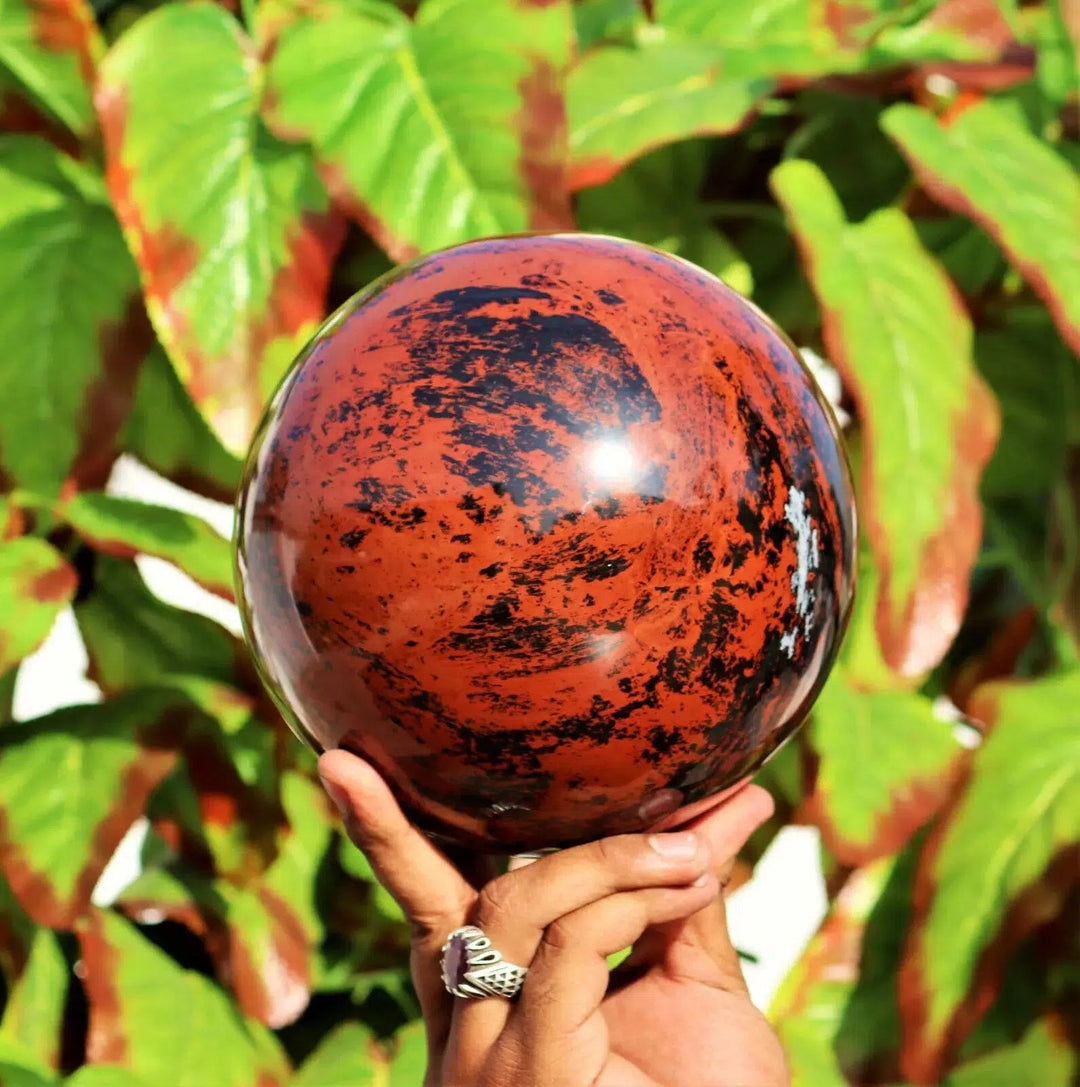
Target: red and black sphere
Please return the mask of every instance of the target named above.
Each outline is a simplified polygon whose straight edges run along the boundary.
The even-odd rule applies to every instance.
[[[852,489],[833,414],[792,345],[761,312],[711,275],[681,260],[633,243],[588,234],[489,239],[424,257],[383,277],[337,312],[307,347],[273,399],[252,449],[240,498],[238,570],[246,633],[266,682],[296,730],[317,748],[348,747],[378,767],[418,825],[450,841],[500,853],[565,844],[670,821],[750,774],[799,725],[824,681],[843,632],[852,597],[855,535]]]

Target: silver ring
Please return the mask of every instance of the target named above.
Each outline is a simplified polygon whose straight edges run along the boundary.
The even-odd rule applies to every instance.
[[[463,999],[480,999],[493,996],[514,1000],[522,986],[528,969],[504,960],[481,929],[470,925],[458,929],[451,933],[442,948],[441,966],[443,982],[448,992]]]

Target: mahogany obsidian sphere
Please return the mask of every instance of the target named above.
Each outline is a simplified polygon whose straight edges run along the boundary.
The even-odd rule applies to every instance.
[[[454,843],[501,852],[560,845],[676,821],[756,769],[801,722],[827,675],[844,628],[853,593],[855,527],[851,479],[831,411],[791,344],[759,310],[703,270],[648,247],[596,235],[487,239],[422,258],[385,276],[339,310],[305,349],[269,406],[248,460],[240,501],[237,566],[246,633],[265,681],[297,731],[319,749],[345,746],[375,764],[419,826]]]

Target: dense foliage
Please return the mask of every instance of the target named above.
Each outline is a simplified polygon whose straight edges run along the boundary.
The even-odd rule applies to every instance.
[[[746,851],[744,873],[786,821],[820,826],[832,910],[775,1002],[774,1014],[799,1084],[1068,1085],[1080,1026],[1080,519],[1080,431],[1073,352],[1080,351],[1080,208],[1076,9],[1063,0],[652,0],[430,0],[404,11],[382,0],[242,0],[239,11],[205,2],[5,0],[0,8],[0,483],[0,957],[6,1001],[0,1028],[0,1080],[14,1087],[50,1084],[221,1087],[420,1083],[424,1056],[402,954],[407,937],[395,908],[340,833],[312,777],[312,758],[280,725],[235,638],[215,622],[165,604],[145,586],[135,556],[162,558],[223,597],[231,594],[230,545],[197,518],[104,491],[120,453],[205,496],[231,498],[244,446],[266,395],[323,314],[396,260],[479,235],[574,227],[630,236],[677,252],[727,279],[839,372],[864,529],[859,607],[841,660],[806,730],[763,773],[779,812]],[[103,701],[16,723],[10,716],[18,667],[72,606]],[[114,847],[143,815],[150,820],[141,877],[106,908],[91,896]]]

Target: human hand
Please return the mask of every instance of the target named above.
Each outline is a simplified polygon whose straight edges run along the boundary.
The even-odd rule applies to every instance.
[[[384,781],[365,761],[339,749],[322,755],[318,769],[352,839],[407,916],[412,932],[411,971],[426,1023],[429,1057],[425,1087],[785,1087],[790,1082],[780,1044],[762,1014],[752,1005],[726,925],[722,891],[737,852],[752,832],[771,814],[772,800],[764,790],[750,785],[676,833],[620,835],[553,853],[475,887],[403,814]],[[445,990],[441,974],[441,948],[450,932],[466,924],[478,925],[507,960],[529,968],[518,1000],[455,998]],[[616,971],[608,972],[607,956],[632,945],[633,953]]]

